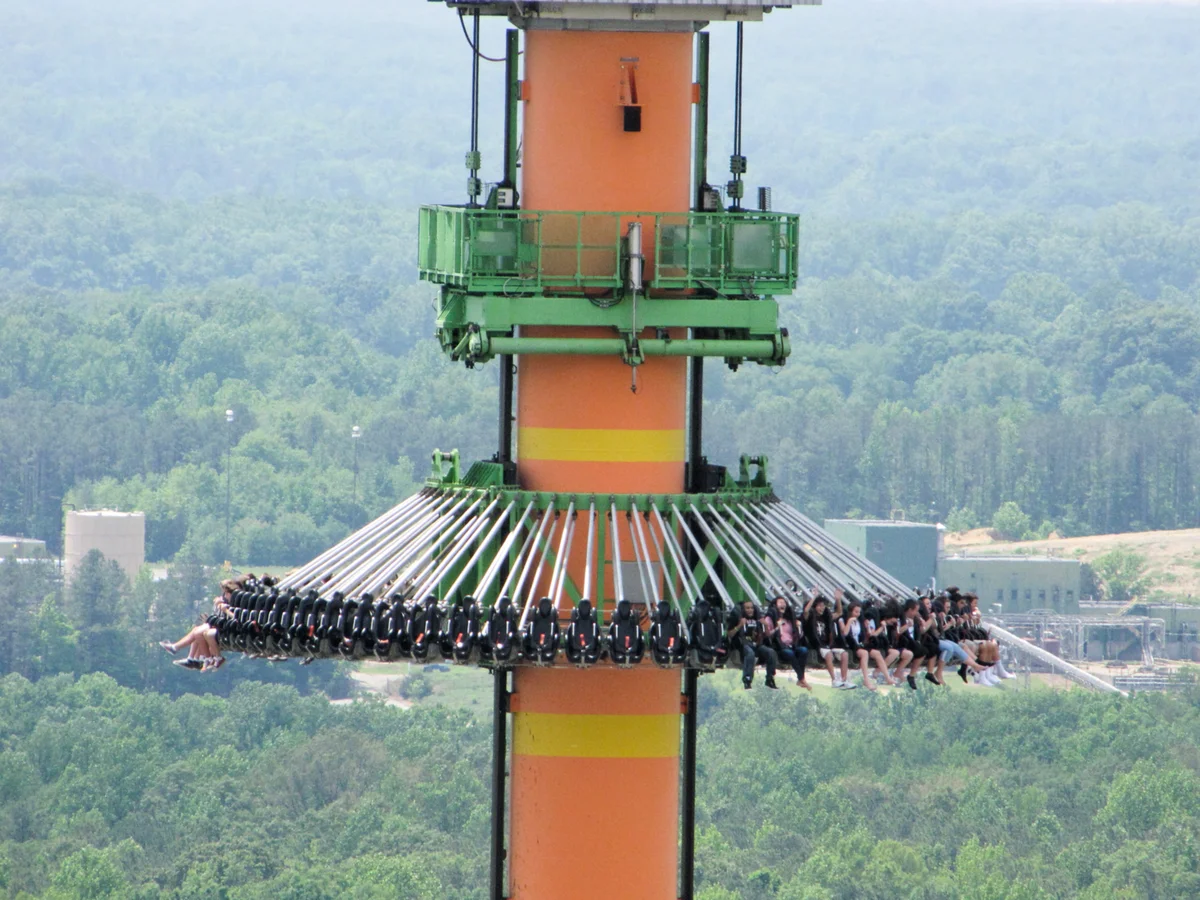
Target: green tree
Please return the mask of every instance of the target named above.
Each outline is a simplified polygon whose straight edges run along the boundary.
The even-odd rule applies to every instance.
[[[1140,554],[1124,548],[1116,548],[1092,560],[1091,566],[1100,584],[1106,599],[1116,602],[1125,602],[1145,595],[1154,582],[1146,570],[1146,558]]]
[[[1007,540],[1020,540],[1029,530],[1031,522],[1030,517],[1024,513],[1016,502],[1010,500],[1002,504],[995,512],[992,519],[992,527],[998,535]]]

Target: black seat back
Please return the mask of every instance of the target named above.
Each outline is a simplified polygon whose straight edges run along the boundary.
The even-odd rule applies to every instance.
[[[410,651],[413,658],[419,660],[428,660],[432,649],[436,648],[441,634],[442,612],[434,595],[428,595],[422,605],[414,605],[409,627],[410,641]]]
[[[668,603],[660,603],[653,612],[649,639],[650,649],[653,661],[660,666],[672,666],[681,664],[686,658],[688,646],[685,629],[677,612]]]
[[[499,663],[506,662],[512,658],[514,650],[518,643],[517,629],[519,618],[516,610],[508,596],[503,596],[497,605],[489,613],[482,641],[483,656]]]
[[[638,618],[634,613],[632,604],[627,600],[620,600],[617,605],[610,623],[608,635],[608,649],[610,657],[616,665],[625,666],[637,664],[644,654],[645,642]]]
[[[479,628],[479,608],[473,597],[465,597],[455,603],[448,616],[442,630],[441,650],[444,657],[453,659],[458,662],[466,662],[471,659],[477,648]]]
[[[600,656],[600,630],[590,600],[583,599],[573,611],[566,637],[566,654],[569,661],[578,666],[586,666],[594,664]]]
[[[693,606],[688,618],[688,636],[693,662],[698,665],[704,666],[721,665],[727,656],[727,648],[720,610],[705,599],[701,599]]]
[[[553,663],[558,652],[560,631],[557,618],[557,611],[549,598],[542,598],[527,622],[524,641],[525,659],[540,665],[548,665]]]

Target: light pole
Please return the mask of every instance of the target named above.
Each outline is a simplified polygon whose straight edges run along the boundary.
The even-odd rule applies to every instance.
[[[353,503],[357,505],[357,489],[358,467],[358,443],[362,433],[361,428],[357,425],[352,426],[353,458]]]
[[[230,537],[231,523],[231,468],[232,430],[234,419],[234,411],[226,408],[225,415],[225,420],[227,424],[226,493],[225,526],[225,556],[228,563],[231,551],[231,541]]]

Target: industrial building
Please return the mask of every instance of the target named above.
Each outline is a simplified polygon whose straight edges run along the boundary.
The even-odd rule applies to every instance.
[[[917,589],[933,586],[937,571],[941,531],[937,525],[896,520],[825,519],[824,528],[834,537],[905,585]]]
[[[1024,613],[1033,610],[1051,610],[1060,614],[1078,614],[1083,575],[1082,563],[1077,560],[1042,557],[1013,556],[999,557],[982,556],[968,557],[942,557],[938,566],[938,581],[941,586],[957,586],[962,590],[977,593],[983,610],[1008,614]]]

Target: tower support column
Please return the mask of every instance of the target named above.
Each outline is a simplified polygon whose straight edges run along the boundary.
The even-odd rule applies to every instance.
[[[511,797],[510,896],[515,900],[546,900],[569,897],[573,900],[675,900],[677,895],[680,758],[680,672],[647,667],[628,670],[603,667],[589,669],[524,667],[514,670]]]

